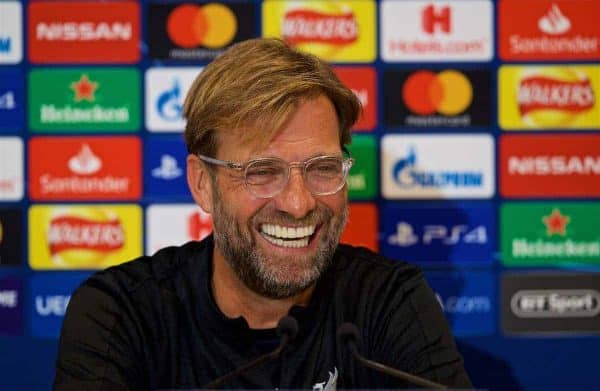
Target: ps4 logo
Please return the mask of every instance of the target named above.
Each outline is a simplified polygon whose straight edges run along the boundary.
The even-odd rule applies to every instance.
[[[420,242],[424,245],[433,245],[438,244],[450,246],[460,243],[483,245],[487,243],[488,239],[487,230],[485,226],[481,225],[472,228],[467,225],[461,224],[451,226],[437,225],[427,225],[423,226],[423,231],[421,235],[416,234],[413,226],[409,223],[402,221],[397,223],[395,232],[387,238],[388,244],[404,247],[409,247],[417,244]]]
[[[12,110],[16,108],[16,102],[13,91],[9,91],[5,93],[0,95],[0,110]]]
[[[173,81],[172,87],[159,95],[156,104],[157,111],[161,118],[168,121],[177,121],[181,119],[182,108],[181,97],[181,91],[180,82],[176,77]]]
[[[393,179],[399,186],[407,188],[416,186],[425,187],[444,188],[479,187],[483,187],[483,173],[474,171],[428,171],[417,166],[417,155],[414,147],[410,147],[407,157],[398,160],[393,167]]]

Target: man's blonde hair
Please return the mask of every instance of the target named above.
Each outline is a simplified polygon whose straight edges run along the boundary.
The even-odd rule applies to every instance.
[[[295,111],[300,102],[323,95],[329,98],[335,108],[339,123],[340,146],[350,143],[350,129],[357,119],[361,109],[360,103],[354,94],[340,82],[328,64],[313,55],[299,52],[278,39],[253,39],[236,44],[208,65],[195,80],[189,91],[184,104],[184,115],[187,121],[184,135],[188,152],[214,156],[217,149],[219,132],[239,132],[242,139],[251,140],[265,146]],[[244,132],[250,128],[259,132]]]

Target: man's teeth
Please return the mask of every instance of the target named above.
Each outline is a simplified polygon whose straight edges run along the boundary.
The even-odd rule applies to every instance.
[[[309,241],[310,236],[315,232],[315,225],[300,227],[287,227],[271,224],[262,224],[261,230],[265,239],[278,246],[298,248],[307,246]]]

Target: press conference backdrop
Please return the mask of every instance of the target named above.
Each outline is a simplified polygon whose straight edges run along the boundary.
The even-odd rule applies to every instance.
[[[211,231],[211,218],[194,205],[186,188],[181,106],[189,86],[205,65],[232,44],[255,36],[279,37],[334,64],[338,76],[361,100],[365,113],[355,126],[351,151],[357,162],[348,179],[351,218],[343,239],[422,266],[448,318],[475,385],[492,389],[597,389],[600,308],[600,1],[583,0],[325,1],[28,1],[0,0],[0,389],[48,389],[52,381],[57,338],[71,291],[92,272],[170,245],[203,238]]]

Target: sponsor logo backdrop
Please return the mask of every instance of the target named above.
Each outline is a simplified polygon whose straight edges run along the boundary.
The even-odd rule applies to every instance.
[[[72,290],[92,272],[171,245],[201,239],[211,232],[212,219],[193,204],[186,185],[182,106],[193,79],[213,59],[236,42],[255,37],[278,37],[331,63],[341,81],[351,88],[363,104],[364,113],[353,129],[354,142],[349,149],[357,161],[348,178],[351,219],[341,241],[378,250],[385,256],[421,265],[456,336],[486,352],[469,356],[470,350],[460,345],[477,386],[516,389],[507,376],[493,378],[493,355],[509,363],[523,389],[566,387],[592,388],[584,369],[593,362],[600,343],[588,335],[598,330],[598,276],[600,272],[600,105],[600,24],[596,22],[600,3],[589,0],[515,0],[340,0],[168,1],[22,1],[0,0],[0,338],[12,353],[0,364],[9,374],[12,363],[35,358],[44,374],[19,376],[20,382],[4,384],[7,389],[21,389],[23,379],[34,383],[29,388],[48,389],[55,351],[32,355],[40,346],[37,339],[26,342],[1,335],[56,339]],[[560,361],[554,354],[576,334],[577,354]],[[512,334],[552,336],[543,340],[521,338],[515,346]],[[550,372],[573,374],[559,378],[546,375]]]

